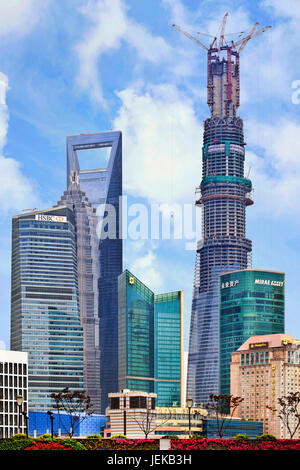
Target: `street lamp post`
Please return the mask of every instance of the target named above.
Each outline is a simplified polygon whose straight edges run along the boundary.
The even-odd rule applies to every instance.
[[[22,413],[23,417],[24,416],[26,428],[26,436],[28,439],[28,423],[29,417],[25,411],[23,412]]]
[[[191,409],[193,405],[193,399],[191,398],[187,398],[186,405],[188,409],[189,425],[189,439],[191,436]]]
[[[51,438],[53,439],[54,432],[53,431],[53,424],[54,418],[53,413],[52,411],[48,411],[47,414],[49,415],[51,423]]]
[[[21,416],[22,416],[21,412],[23,401],[23,396],[21,395],[17,395],[16,397],[17,401],[18,411],[18,432],[21,433]]]

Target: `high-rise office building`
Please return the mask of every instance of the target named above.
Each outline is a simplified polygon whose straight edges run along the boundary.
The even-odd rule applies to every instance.
[[[236,411],[236,416],[248,420],[257,420],[263,422],[264,433],[269,433],[280,439],[290,438],[286,422],[278,417],[281,408],[277,400],[299,392],[300,380],[300,341],[296,341],[291,335],[283,334],[270,334],[268,335],[252,336],[246,340],[232,356],[230,375],[231,379],[230,390],[232,395],[242,397],[243,401]],[[295,431],[294,438],[300,439],[300,429],[297,425],[298,421],[297,413],[290,412],[288,419],[290,430]]]
[[[28,355],[24,352],[4,350],[0,350],[0,394],[1,398],[0,403],[0,438],[9,438],[13,435],[19,432],[26,433],[26,420],[25,416],[28,416]]]
[[[76,248],[78,279],[79,309],[84,341],[84,388],[88,396],[90,396],[94,411],[99,412],[101,408],[100,373],[99,319],[98,312],[98,280],[99,276],[98,269],[98,255],[97,221],[96,210],[89,201],[85,194],[81,189],[79,185],[79,178],[76,169],[70,175],[68,188],[64,193],[57,206],[66,205],[73,209],[74,213],[76,234]]]
[[[85,390],[91,398],[95,411],[99,413],[104,412],[108,402],[108,393],[118,391],[118,307],[117,303],[118,287],[118,277],[122,270],[122,256],[121,217],[120,197],[122,196],[122,136],[120,131],[91,134],[83,134],[67,137],[67,188],[58,204],[65,204],[74,210],[76,231],[78,266],[80,314],[84,333]],[[78,155],[79,151],[111,148],[105,168],[81,170]]]
[[[157,395],[157,406],[184,406],[184,389],[183,385],[184,375],[184,359],[183,346],[184,342],[183,335],[184,329],[183,320],[184,322],[183,313],[184,312],[183,303],[184,291],[177,291],[167,293],[154,295],[154,328],[155,372],[155,388],[154,390]]]
[[[67,386],[72,390],[83,390],[83,333],[80,324],[77,267],[75,221],[73,211],[65,206],[41,211],[34,211],[12,217],[12,280],[11,303],[11,350],[28,352],[28,409],[34,411],[47,411],[53,408],[51,393],[57,393]]]
[[[178,291],[164,294],[156,295],[135,276],[126,269],[119,277],[119,389],[140,390],[146,392],[157,393],[157,406],[171,406],[175,404],[180,407],[183,399],[183,291]]]
[[[200,197],[195,204],[203,208],[203,239],[198,243],[196,259],[190,330],[187,384],[187,395],[194,399],[195,404],[208,402],[210,393],[218,394],[219,362],[219,354],[218,345],[219,333],[218,329],[219,295],[218,283],[220,274],[234,270],[250,267],[252,244],[246,237],[245,210],[252,202],[250,195],[252,188],[251,181],[244,176],[245,146],[242,119],[236,115],[240,102],[240,52],[254,33],[256,24],[251,34],[235,42],[233,36],[230,44],[225,41],[224,31],[227,18],[225,14],[219,36],[207,47],[198,39],[194,38],[189,33],[183,33],[207,51],[207,102],[211,112],[211,117],[205,120],[202,153],[202,180],[199,189]],[[174,26],[181,31],[180,27]]]
[[[230,370],[231,354],[238,350],[241,345],[246,342],[249,337],[261,335],[284,333],[285,329],[285,303],[284,299],[285,279],[284,273],[271,271],[252,269],[247,269],[228,273],[220,276],[219,289],[220,294],[219,313],[219,394],[230,394]]]

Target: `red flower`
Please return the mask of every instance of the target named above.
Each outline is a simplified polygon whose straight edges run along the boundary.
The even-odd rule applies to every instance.
[[[72,448],[70,447],[66,447],[58,442],[55,441],[43,442],[38,441],[33,444],[25,449],[26,450],[32,450],[36,451],[47,450],[45,451],[52,450],[72,450]]]

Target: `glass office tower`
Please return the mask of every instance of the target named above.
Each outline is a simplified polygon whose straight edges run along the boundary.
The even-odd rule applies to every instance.
[[[171,406],[176,402],[179,406],[182,400],[183,388],[183,291],[156,295],[135,276],[126,269],[119,277],[119,389],[138,390],[157,393],[157,406]]]
[[[239,347],[247,341],[249,337],[253,336],[268,335],[278,333],[284,333],[285,317],[285,302],[284,297],[285,277],[284,273],[279,272],[251,269],[236,271],[220,275],[219,290],[220,301],[219,306],[219,352],[220,350],[219,372],[220,394],[230,394],[230,370],[231,354],[237,351]]]
[[[119,310],[119,389],[129,389],[135,391],[139,390],[147,392],[154,392],[154,293],[137,278],[126,270],[119,277],[119,293],[118,291]]]
[[[81,134],[67,137],[67,188],[58,204],[65,204],[74,209],[77,240],[80,311],[84,333],[85,381],[85,387],[91,398],[96,412],[104,413],[108,402],[108,392],[118,392],[118,277],[122,271],[122,255],[121,214],[120,199],[122,195],[122,135],[120,131],[91,134]],[[104,168],[100,168],[84,170],[80,169],[79,152],[84,157],[84,151],[93,149],[110,149]]]
[[[154,304],[155,344],[155,392],[157,395],[157,406],[163,407],[173,405],[179,407],[184,405],[184,400],[183,391],[184,393],[183,381],[184,377],[183,364],[184,357],[183,350],[183,291],[177,291],[168,293],[155,295]]]
[[[66,206],[42,211],[35,211],[12,217],[12,279],[11,302],[11,350],[28,352],[28,408],[32,411],[47,411],[52,409],[53,402],[50,396],[52,392],[57,393],[67,386],[72,390],[83,390],[83,332],[80,323],[77,269],[75,223],[73,211]]]

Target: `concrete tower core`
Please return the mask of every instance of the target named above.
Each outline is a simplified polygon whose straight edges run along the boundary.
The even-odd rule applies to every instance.
[[[239,53],[233,50],[229,45],[220,49],[220,53],[217,49],[210,49],[208,52],[208,67],[207,102],[210,108],[212,117],[235,117],[237,108],[239,107],[240,101],[239,58]]]

